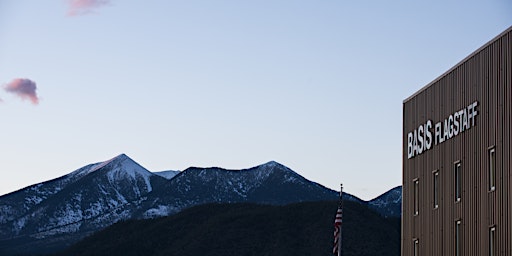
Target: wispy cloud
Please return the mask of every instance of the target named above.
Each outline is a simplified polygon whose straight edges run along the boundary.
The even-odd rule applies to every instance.
[[[94,10],[99,8],[105,5],[109,4],[109,0],[68,0],[69,7],[68,12],[68,16],[76,16],[89,14],[94,12]]]
[[[12,93],[24,100],[27,99],[31,101],[35,106],[39,103],[39,99],[36,92],[37,88],[36,83],[33,81],[29,79],[21,78],[17,78],[8,83],[4,86],[4,90],[7,92]]]

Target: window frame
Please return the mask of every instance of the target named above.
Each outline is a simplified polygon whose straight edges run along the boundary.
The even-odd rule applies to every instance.
[[[462,181],[461,164],[461,160],[454,162],[454,166],[455,190],[455,200],[456,202],[460,202],[462,197]]]
[[[494,145],[488,148],[488,157],[489,163],[488,167],[489,183],[488,182],[489,188],[489,192],[495,191],[496,187],[496,149]]]
[[[439,169],[437,169],[433,171],[433,207],[434,209],[438,209],[439,207]]]
[[[460,219],[455,221],[455,256],[461,256],[461,221]]]
[[[413,256],[419,256],[419,240],[418,238],[414,238],[413,241]]]
[[[491,226],[489,229],[489,256],[493,256],[497,255],[496,252],[496,226]]]
[[[413,201],[413,214],[414,216],[418,216],[419,214],[419,178],[415,178],[413,181]]]

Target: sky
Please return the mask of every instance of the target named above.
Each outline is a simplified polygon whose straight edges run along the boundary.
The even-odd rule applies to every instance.
[[[343,183],[344,190],[367,201],[402,183],[402,101],[432,81],[483,45],[512,25],[512,2],[507,0],[471,1],[333,1],[271,0],[251,1],[217,0],[158,0],[146,1],[124,0],[0,0],[0,195],[64,175],[90,163],[100,162],[125,153],[150,171],[183,170],[191,166],[236,169],[250,168],[273,160],[285,165],[306,178],[335,190]]]

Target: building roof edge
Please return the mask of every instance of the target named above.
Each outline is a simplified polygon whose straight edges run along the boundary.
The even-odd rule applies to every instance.
[[[512,31],[512,26],[510,26],[498,35],[493,38],[482,46],[477,49],[470,54],[451,68],[423,87],[410,96],[403,100],[403,104],[404,104],[424,91],[432,85],[447,75],[455,69],[464,63],[469,59],[477,54],[485,48],[496,41],[500,38],[504,36],[506,34]]]

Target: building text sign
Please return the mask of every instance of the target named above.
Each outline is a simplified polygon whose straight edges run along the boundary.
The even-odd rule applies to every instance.
[[[475,118],[478,114],[476,108],[478,105],[478,101],[475,101],[467,106],[451,114],[445,119],[434,124],[433,124],[432,120],[428,120],[423,124],[414,130],[408,133],[407,139],[408,147],[407,145],[408,159],[412,158],[426,151],[431,149],[433,145],[437,145],[458,135],[469,129],[475,125]]]

